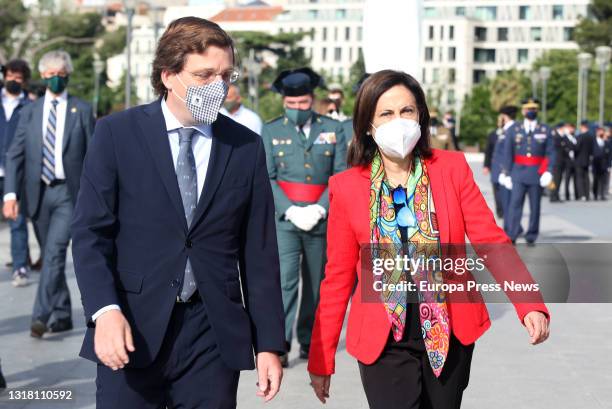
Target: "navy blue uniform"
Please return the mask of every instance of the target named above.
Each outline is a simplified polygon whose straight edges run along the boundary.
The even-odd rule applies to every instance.
[[[512,182],[512,190],[508,210],[508,216],[506,232],[512,241],[515,241],[522,231],[521,222],[523,206],[526,193],[529,197],[530,210],[529,225],[525,237],[528,242],[535,242],[539,232],[540,204],[542,190],[540,183],[540,177],[544,170],[552,173],[554,162],[554,153],[553,138],[551,130],[547,125],[536,123],[533,129],[529,130],[522,124],[515,123],[506,133],[507,140],[504,144],[503,165],[506,174],[511,176]]]

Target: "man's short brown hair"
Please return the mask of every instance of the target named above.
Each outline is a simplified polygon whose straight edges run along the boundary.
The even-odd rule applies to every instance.
[[[214,46],[231,49],[235,62],[235,54],[233,41],[229,35],[215,23],[204,19],[192,16],[177,19],[170,24],[158,42],[152,69],[151,82],[156,94],[161,96],[165,95],[167,90],[162,81],[161,76],[163,70],[173,73],[179,73],[183,68],[188,54],[195,53],[201,54],[210,46]]]

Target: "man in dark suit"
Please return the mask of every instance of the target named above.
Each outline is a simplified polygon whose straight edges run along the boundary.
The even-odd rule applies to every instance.
[[[585,201],[589,200],[590,193],[589,166],[590,166],[593,153],[593,147],[595,142],[592,134],[589,128],[589,122],[585,120],[580,125],[580,133],[577,138],[577,142],[575,150],[575,164],[577,187],[577,197],[581,200]]]
[[[89,104],[67,93],[66,88],[72,68],[70,55],[63,51],[51,51],[42,56],[39,62],[39,71],[47,86],[45,96],[23,108],[14,138],[6,156],[4,208],[4,216],[15,220],[19,213],[18,199],[22,204],[24,198],[27,206],[26,210],[40,234],[43,250],[43,265],[32,317],[31,336],[41,338],[46,331],[60,332],[72,329],[70,294],[66,283],[65,268],[67,249],[70,239],[70,225],[74,205],[79,187],[84,157],[93,131],[94,123],[92,108]],[[16,197],[23,189],[25,198]]]
[[[13,140],[19,119],[20,110],[30,102],[24,89],[27,85],[31,72],[27,62],[15,58],[2,67],[2,72],[4,79],[4,86],[0,87],[0,96],[1,100],[0,109],[0,196],[4,196],[5,157],[7,151]],[[11,255],[13,271],[13,279],[12,284],[17,288],[28,284],[29,257],[27,219],[22,208],[15,220],[9,220],[11,243]]]
[[[610,166],[610,160],[612,153],[612,148],[609,141],[606,136],[606,131],[603,126],[597,125],[593,148],[593,162],[592,166],[593,180],[593,194],[594,200],[607,200],[607,196],[609,185],[608,176],[607,178]]]
[[[97,363],[97,408],[130,409],[175,407],[220,409],[235,408],[239,371],[254,368],[253,352],[255,351],[259,378],[257,394],[269,402],[279,390],[282,373],[279,357],[285,350],[283,315],[273,197],[266,168],[265,153],[260,136],[218,112],[227,94],[228,85],[237,79],[232,39],[217,24],[195,17],[184,17],[171,23],[159,41],[153,64],[152,84],[161,98],[155,102],[105,117],[98,122],[92,144],[86,158],[73,226],[75,268],[88,326],[80,355]]]

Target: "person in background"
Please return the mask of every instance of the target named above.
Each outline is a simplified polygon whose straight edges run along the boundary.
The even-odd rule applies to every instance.
[[[497,199],[496,204],[499,203],[501,212],[498,217],[504,217],[504,226],[506,226],[508,220],[507,215],[507,210],[510,197],[510,192],[503,183],[503,180],[500,181],[500,176],[505,173],[503,166],[503,159],[504,145],[507,140],[506,136],[509,129],[513,126],[518,110],[517,106],[504,106],[499,110],[500,118],[501,133],[496,133],[496,138],[491,155],[490,164],[490,171],[491,179]]]
[[[262,121],[258,114],[242,105],[242,99],[239,86],[236,84],[230,84],[227,97],[223,106],[220,111],[224,115],[228,116],[235,121],[243,125],[260,135],[262,126]]]
[[[456,121],[452,112],[451,111],[447,111],[444,116],[443,121],[443,125],[448,129],[449,129],[454,147],[455,150],[460,150],[458,138],[456,132]]]
[[[583,120],[580,125],[580,132],[577,138],[577,142],[575,150],[575,162],[577,191],[577,197],[583,201],[588,201],[590,197],[590,187],[589,170],[595,141],[587,120]]]
[[[552,170],[555,162],[552,132],[548,126],[538,122],[539,100],[529,99],[523,102],[522,109],[524,119],[522,124],[515,124],[509,128],[503,154],[504,183],[511,192],[507,215],[507,234],[514,243],[522,232],[521,222],[525,198],[526,194],[529,198],[530,211],[528,228],[525,237],[528,245],[533,246],[539,233],[540,213],[540,208],[542,189],[548,187],[552,181]]]
[[[569,181],[572,176],[574,167],[573,158],[575,145],[568,136],[568,123],[561,122],[556,125],[553,133],[553,137],[555,152],[555,164],[553,170],[553,179],[554,185],[551,191],[550,199],[550,203],[561,202],[560,193],[562,182],[565,177],[565,194],[566,200],[569,200]]]
[[[344,100],[344,92],[339,84],[332,84],[329,88],[328,96],[327,97],[335,103],[335,110],[327,114],[329,116],[334,119],[342,122],[349,118],[342,112],[342,107]]]
[[[612,148],[606,134],[606,129],[602,126],[598,125],[596,128],[593,150],[592,170],[593,174],[593,196],[594,200],[607,200],[607,195],[609,186],[607,184],[610,165],[610,160],[612,153]]]
[[[337,112],[336,102],[330,98],[324,98],[322,99],[317,99],[314,104],[315,107],[314,110],[317,114],[331,117],[332,113]]]
[[[31,74],[28,64],[23,60],[16,59],[8,62],[2,69],[4,84],[0,89],[2,104],[0,104],[0,198],[4,195],[5,170],[6,154],[13,140],[17,127],[21,110],[30,103],[25,90]],[[28,234],[27,219],[25,213],[25,206],[22,206],[15,220],[9,219],[11,248],[11,266],[13,270],[12,283],[15,287],[20,287],[28,284],[28,273],[30,262],[28,242]],[[20,185],[19,190],[20,196],[24,196]]]
[[[503,142],[499,140],[503,133],[503,126],[501,114],[497,118],[497,128],[488,134],[485,150],[485,154],[483,168],[483,174],[486,176],[491,176],[492,187],[496,214],[498,218],[503,218],[503,208],[499,190],[499,184],[495,177],[494,173],[490,171],[493,165],[492,159],[494,150],[498,142]]]
[[[282,95],[286,114],[265,124],[262,131],[262,137],[266,151],[267,166],[273,192],[276,211],[276,228],[278,240],[285,321],[285,340],[289,351],[299,303],[299,314],[297,318],[297,338],[300,345],[299,355],[303,360],[308,358],[312,329],[326,257],[327,214],[329,203],[327,184],[330,177],[346,168],[346,153],[347,145],[341,123],[328,117],[313,113],[314,89],[324,84],[322,78],[309,68],[282,71],[274,82],[272,89]],[[288,364],[288,354],[283,354],[281,361],[285,368]],[[299,295],[300,274],[302,279],[301,299]]]
[[[70,294],[66,281],[65,271],[67,252],[71,234],[70,226],[74,205],[79,191],[83,162],[94,128],[93,106],[67,93],[67,87],[73,67],[70,55],[63,51],[50,51],[43,55],[39,61],[38,69],[47,86],[46,95],[22,109],[13,141],[6,155],[4,201],[3,213],[7,218],[17,220],[20,206],[26,206],[27,213],[40,233],[43,249],[43,265],[32,316],[31,337],[42,338],[44,333],[68,331],[73,328]]]
[[[576,177],[576,150],[577,146],[576,131],[576,125],[570,122],[567,122],[563,131],[568,148],[567,149],[567,155],[565,158],[566,164],[564,184],[565,198],[566,201],[571,200],[570,187],[571,185],[574,193],[574,199],[578,200],[578,185]]]
[[[433,148],[437,149],[450,150],[454,149],[450,130],[444,126],[442,122],[439,121],[437,115],[437,111],[432,111],[431,114],[430,128],[431,142]]]

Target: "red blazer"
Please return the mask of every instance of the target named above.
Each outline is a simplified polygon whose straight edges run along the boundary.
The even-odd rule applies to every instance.
[[[309,372],[320,375],[334,374],[336,351],[347,307],[357,277],[361,283],[361,265],[360,244],[370,243],[369,209],[370,167],[354,167],[329,178],[329,206],[327,262],[325,276],[320,289],[320,300],[316,315],[311,342],[308,368]],[[499,228],[478,187],[475,182],[470,168],[462,153],[434,149],[432,157],[425,160],[431,184],[439,228],[441,243],[463,244],[466,234],[472,244],[505,243],[510,250],[505,250],[504,254],[512,254],[513,271],[511,277],[534,282],[503,230]],[[358,285],[352,297],[346,339],[346,346],[349,353],[365,364],[373,363],[382,353],[390,332],[391,327],[383,303],[361,302],[361,285]],[[486,307],[482,302],[470,303],[448,303],[452,334],[465,346],[475,342],[491,325]],[[515,308],[521,323],[528,312],[534,311],[548,312],[538,292],[537,302],[515,302]],[[493,268],[487,263],[485,264],[499,283],[502,274],[499,268]]]

